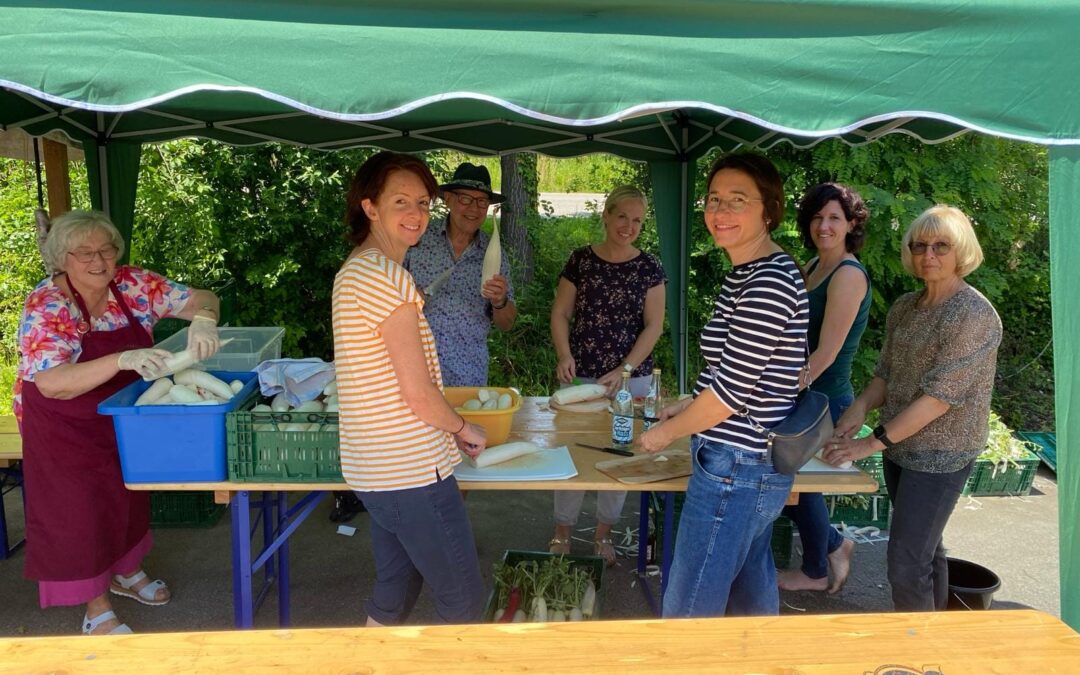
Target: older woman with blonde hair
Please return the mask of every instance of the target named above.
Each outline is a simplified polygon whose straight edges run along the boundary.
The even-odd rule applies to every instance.
[[[989,301],[964,279],[983,262],[983,254],[969,218],[955,207],[939,205],[927,209],[913,221],[903,237],[901,255],[905,270],[923,281],[924,289],[901,296],[889,310],[883,347],[874,378],[835,425],[837,437],[826,446],[825,458],[834,465],[863,458],[883,450],[886,486],[894,506],[887,560],[894,607],[900,611],[929,611],[945,609],[948,597],[948,577],[942,534],[976,460],[986,444],[997,351],[1002,335],[1001,321]],[[871,410],[881,407],[880,424],[865,439],[852,439]]]
[[[73,211],[55,219],[43,251],[51,268],[59,271],[39,284],[27,298],[18,333],[20,352],[13,407],[22,432],[26,483],[26,577],[38,581],[41,607],[86,604],[81,630],[86,634],[132,632],[112,611],[108,593],[131,598],[145,605],[164,605],[171,595],[162,580],[149,580],[141,564],[153,544],[149,530],[149,492],[129,492],[124,485],[112,419],[97,413],[98,403],[138,378],[163,370],[168,352],[153,348],[152,329],[159,318],[176,317],[191,321],[187,346],[203,360],[218,350],[219,300],[212,292],[191,288],[139,267],[117,264],[124,252],[124,239],[103,212]]]

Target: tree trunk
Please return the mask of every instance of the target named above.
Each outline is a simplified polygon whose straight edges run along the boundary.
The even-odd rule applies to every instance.
[[[501,157],[502,193],[507,197],[501,208],[500,235],[505,249],[517,264],[519,272],[518,281],[523,286],[532,280],[534,271],[533,249],[528,235],[527,224],[530,219],[538,215],[538,186],[537,157],[535,153],[513,153]]]

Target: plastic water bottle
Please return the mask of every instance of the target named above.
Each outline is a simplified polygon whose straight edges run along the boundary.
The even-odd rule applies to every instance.
[[[612,443],[616,446],[628,446],[633,443],[633,400],[630,388],[630,373],[623,371],[622,376],[622,381],[612,403],[613,418],[612,423]]]
[[[643,427],[646,431],[654,425],[663,407],[661,389],[661,369],[654,367],[648,392],[645,398],[643,409]]]

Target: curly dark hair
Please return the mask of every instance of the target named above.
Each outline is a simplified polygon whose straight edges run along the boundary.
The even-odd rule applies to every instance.
[[[865,224],[869,215],[865,202],[855,190],[844,184],[828,182],[817,185],[809,189],[800,202],[797,209],[796,223],[804,245],[809,251],[817,250],[811,235],[811,222],[814,216],[831,201],[837,201],[844,213],[845,217],[851,224],[851,231],[845,236],[845,246],[848,253],[856,254],[863,246],[865,239]]]
[[[367,237],[370,231],[371,224],[362,206],[363,199],[377,200],[385,187],[388,177],[394,172],[400,170],[411,172],[420,178],[428,192],[429,197],[433,198],[437,195],[438,185],[430,169],[422,159],[408,154],[382,151],[367,159],[358,169],[351,182],[346,201],[346,210],[344,221],[349,228],[346,238],[355,245],[360,245]]]
[[[712,166],[705,182],[706,190],[717,173],[725,169],[739,170],[751,178],[761,193],[767,230],[770,234],[778,227],[783,219],[784,209],[784,195],[783,180],[774,164],[764,156],[748,152],[727,154],[719,158]]]

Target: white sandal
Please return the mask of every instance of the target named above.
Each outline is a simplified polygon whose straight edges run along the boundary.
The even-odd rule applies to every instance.
[[[82,631],[84,635],[92,635],[94,630],[104,623],[110,620],[118,620],[115,614],[111,609],[91,619],[85,614],[82,625]],[[132,634],[133,632],[127,624],[122,623],[111,630],[107,633],[109,635]]]
[[[126,577],[116,574],[110,585],[110,590],[113,594],[133,599],[145,605],[152,606],[160,606],[168,603],[171,599],[171,595],[163,600],[156,600],[158,590],[168,588],[165,582],[159,579],[146,584],[138,591],[133,590],[132,587],[148,576],[143,570],[130,577]]]

